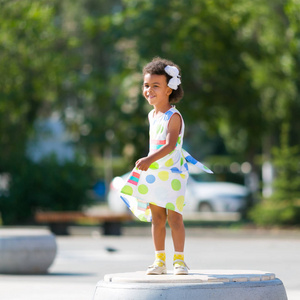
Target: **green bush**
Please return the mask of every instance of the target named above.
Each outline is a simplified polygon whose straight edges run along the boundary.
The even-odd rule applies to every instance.
[[[300,165],[299,163],[300,159],[299,146],[289,146],[289,133],[290,125],[287,123],[283,123],[281,130],[281,140],[280,147],[273,148],[273,164],[275,168],[276,177],[273,183],[274,192],[270,198],[265,199],[254,207],[250,213],[250,217],[257,225],[293,225],[300,224]]]
[[[91,171],[89,167],[80,165],[77,161],[69,162],[59,163],[56,158],[53,156],[36,163],[29,160],[23,160],[11,173],[11,179],[9,192],[7,196],[0,197],[0,209],[4,225],[21,224],[30,224],[34,221],[33,217],[36,210],[51,210],[56,211],[79,210],[93,202],[87,195],[87,191],[90,187],[91,179]]]
[[[300,206],[292,205],[288,203],[278,203],[273,200],[269,199],[262,202],[258,204],[250,211],[249,215],[252,220],[258,225],[262,226],[285,225],[294,225],[300,223]]]

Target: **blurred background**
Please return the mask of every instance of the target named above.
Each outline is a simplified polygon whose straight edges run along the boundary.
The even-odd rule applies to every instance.
[[[112,179],[129,171],[138,157],[148,155],[148,130],[147,115],[151,108],[141,95],[142,79],[142,67],[155,56],[171,59],[181,67],[185,97],[177,106],[184,118],[186,125],[184,148],[214,171],[214,175],[201,181],[235,183],[246,187],[250,194],[242,214],[243,221],[259,225],[298,225],[300,221],[300,84],[299,80],[300,58],[300,2],[296,0],[233,0],[229,1],[209,0],[121,0],[35,1],[0,0],[0,208],[2,225],[35,225],[35,211],[81,211],[93,206],[106,205]]]

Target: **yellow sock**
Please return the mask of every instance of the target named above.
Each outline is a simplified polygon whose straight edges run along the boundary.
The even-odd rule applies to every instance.
[[[162,260],[165,264],[166,259],[166,255],[164,250],[160,251],[155,251],[155,264],[161,267],[165,265],[161,262]]]
[[[176,260],[180,260],[184,261],[184,252],[176,252],[174,253],[173,262],[175,262]],[[184,262],[176,262],[176,264],[178,264],[182,266],[185,266]]]

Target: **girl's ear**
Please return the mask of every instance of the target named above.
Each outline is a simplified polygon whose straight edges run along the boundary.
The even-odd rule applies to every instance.
[[[167,91],[167,95],[170,96],[173,90],[169,87],[168,87]]]

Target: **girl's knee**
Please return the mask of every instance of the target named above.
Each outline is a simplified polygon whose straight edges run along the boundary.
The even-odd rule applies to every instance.
[[[173,212],[171,213],[169,213],[168,218],[168,222],[171,228],[172,229],[174,229],[181,228],[183,225],[184,227],[182,215],[178,214],[180,213]]]
[[[151,209],[152,213],[152,224],[156,226],[165,226],[167,218],[166,211],[160,207],[155,207],[157,206],[152,205]]]
[[[165,226],[166,222],[166,216],[162,215],[152,215],[152,223],[154,226],[158,226],[162,227]]]

